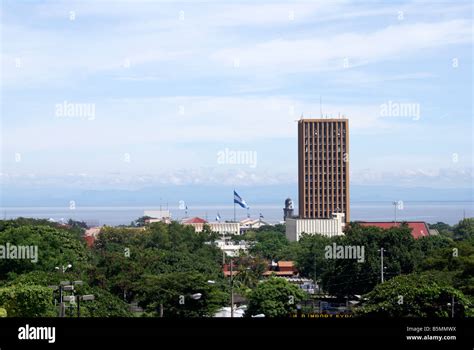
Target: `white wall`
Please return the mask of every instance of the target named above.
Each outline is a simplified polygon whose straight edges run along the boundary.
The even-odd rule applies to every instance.
[[[292,219],[290,218],[286,220],[286,237],[291,241],[298,241],[300,238],[302,233],[311,234],[319,234],[331,237],[339,235],[343,235],[343,230],[344,224],[343,219],[343,215],[337,214],[331,219]]]

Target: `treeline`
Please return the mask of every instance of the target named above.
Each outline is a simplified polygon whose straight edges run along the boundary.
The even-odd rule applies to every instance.
[[[455,315],[473,315],[472,307],[474,299],[474,218],[469,218],[461,221],[453,227],[442,223],[435,224],[433,228],[441,228],[439,235],[414,239],[411,234],[411,229],[404,223],[401,227],[385,230],[375,227],[363,227],[355,223],[351,223],[343,236],[330,238],[319,235],[304,235],[299,242],[289,242],[281,230],[273,230],[266,228],[247,233],[244,238],[251,242],[250,254],[272,260],[294,260],[301,276],[318,281],[325,293],[343,298],[360,297],[362,307],[357,311],[361,314],[396,316],[422,316],[433,315],[446,316],[451,313],[452,296],[455,296]],[[340,246],[364,247],[364,261],[360,262],[356,259],[326,259],[326,247],[334,245]],[[380,248],[384,248],[384,277],[385,283],[381,285],[381,259]],[[420,310],[416,308],[424,304]]]
[[[81,303],[81,316],[109,317],[136,316],[192,317],[212,316],[220,307],[229,305],[230,293],[229,280],[222,274],[223,254],[214,243],[217,238],[207,227],[202,233],[195,233],[192,227],[175,223],[169,224],[155,223],[138,228],[104,227],[92,248],[87,247],[83,238],[84,228],[80,225],[61,225],[44,220],[19,219],[0,221],[0,245],[38,246],[38,258],[36,263],[23,259],[0,259],[0,315],[24,317],[56,316],[58,293],[50,286],[57,286],[62,281],[82,280],[75,293],[95,295],[95,300]],[[474,291],[474,219],[465,219],[454,227],[435,224],[441,235],[414,240],[407,225],[387,230],[372,227],[362,227],[354,223],[349,226],[345,236],[330,238],[317,235],[306,235],[298,242],[290,242],[285,238],[283,225],[265,226],[234,239],[249,241],[250,250],[234,260],[237,275],[234,281],[234,290],[249,301],[248,315],[263,313],[268,316],[282,316],[294,311],[297,303],[307,297],[301,290],[281,279],[270,279],[262,283],[262,276],[269,260],[294,260],[301,276],[316,280],[326,294],[360,300],[356,313],[362,315],[409,316],[450,316],[454,310],[455,316],[471,316]],[[326,246],[364,246],[364,259],[327,259]],[[380,250],[384,247],[384,283],[380,284],[381,274]],[[130,304],[142,307],[143,313],[130,312]],[[286,302],[289,295],[297,302],[291,305]],[[73,265],[63,273],[62,266]],[[454,309],[450,303],[455,300]]]
[[[216,237],[209,230],[196,234],[192,228],[175,223],[168,225],[159,223],[148,226],[145,230],[104,227],[93,248],[88,248],[75,227],[61,225],[44,220],[19,219],[0,222],[0,243],[18,246],[38,246],[38,257],[36,263],[26,259],[0,259],[0,306],[8,316],[28,317],[53,316],[58,314],[57,302],[59,293],[50,286],[58,286],[60,282],[81,280],[84,284],[76,286],[76,293],[95,295],[95,301],[81,303],[81,316],[111,317],[134,316],[129,310],[129,303],[134,302],[143,307],[145,316],[156,316],[162,311],[165,316],[210,316],[228,300],[226,292],[227,286],[221,272],[222,252],[211,243]],[[62,266],[73,265],[63,273]],[[192,299],[192,295],[201,295],[200,299]]]

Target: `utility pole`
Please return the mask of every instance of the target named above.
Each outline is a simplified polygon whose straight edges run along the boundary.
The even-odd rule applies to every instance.
[[[312,248],[314,268],[314,293],[316,293],[317,277],[317,268],[316,264],[317,264],[316,260],[315,245],[314,240],[312,243]],[[319,294],[319,289],[318,292]]]
[[[381,256],[381,283],[385,282],[384,281],[384,267],[383,263],[384,253],[384,249],[382,246],[380,250]]]
[[[222,250],[222,265],[224,268],[225,262],[225,250],[226,240],[225,231],[222,236],[223,245]]]
[[[451,310],[451,317],[454,318],[454,295],[452,295]]]
[[[234,316],[234,296],[233,289],[234,285],[233,278],[233,260],[234,259],[230,258],[230,278],[231,296],[231,318],[235,317]]]
[[[60,283],[59,288],[59,317],[64,317],[64,313],[63,312],[64,310],[63,295],[62,285]]]

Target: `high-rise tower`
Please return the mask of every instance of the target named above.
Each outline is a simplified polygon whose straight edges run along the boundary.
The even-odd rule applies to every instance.
[[[299,215],[300,219],[315,219],[332,218],[334,213],[344,213],[346,224],[350,219],[349,178],[349,130],[348,119],[301,119],[298,124],[298,169]]]

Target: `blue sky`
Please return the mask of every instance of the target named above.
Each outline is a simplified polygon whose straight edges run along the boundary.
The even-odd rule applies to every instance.
[[[301,117],[319,117],[321,96],[323,114],[329,116],[346,115],[350,122],[350,157],[351,183],[359,185],[427,186],[437,188],[472,188],[473,178],[472,116],[473,42],[472,24],[473,4],[469,1],[424,2],[414,1],[387,2],[369,1],[280,1],[251,3],[246,1],[173,2],[169,1],[4,1],[1,8],[1,99],[2,152],[0,182],[7,187],[68,187],[82,189],[137,189],[145,186],[202,184],[240,186],[291,184],[297,180],[296,121]],[[257,154],[257,165],[218,163],[218,152],[225,150]],[[83,115],[57,116],[56,107],[65,102],[73,104],[86,104],[96,109],[92,118]],[[380,106],[409,104],[419,108],[419,115],[383,116]]]

